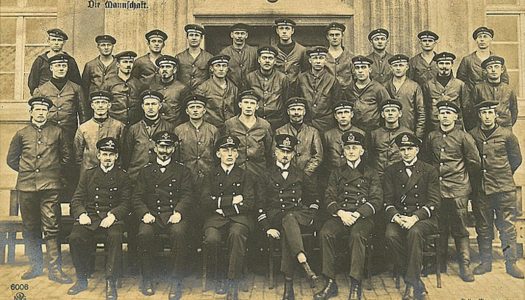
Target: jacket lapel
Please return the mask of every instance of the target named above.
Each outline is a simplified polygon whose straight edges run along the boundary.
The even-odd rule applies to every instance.
[[[419,179],[423,174],[421,167],[422,165],[420,161],[418,160],[415,164],[414,170],[409,178],[409,179],[404,189],[403,190],[403,194],[406,194],[409,190],[413,188],[413,186],[417,183]],[[404,167],[404,165],[402,162],[402,167]]]

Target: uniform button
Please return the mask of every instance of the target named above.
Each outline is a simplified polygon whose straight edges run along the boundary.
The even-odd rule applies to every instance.
[[[171,192],[168,193],[171,195],[173,195],[173,193]]]
[[[487,142],[485,141],[483,141],[483,144],[487,144]]]
[[[285,205],[283,204],[280,206],[285,207]]]
[[[157,184],[154,186],[157,188],[160,186]]]
[[[42,157],[39,155],[37,155],[36,158],[39,159]]]
[[[98,191],[100,189],[97,187],[94,189]]]
[[[485,173],[488,171],[485,169],[482,170],[484,174]]]
[[[157,200],[157,203],[160,203],[160,200]]]
[[[41,170],[37,169],[34,171],[38,173],[38,172]]]
[[[43,144],[42,143],[39,139],[37,143],[39,144]]]
[[[357,184],[357,187],[360,187],[360,184]]]
[[[405,205],[404,210],[407,210],[407,207]]]
[[[443,177],[441,176],[440,175],[439,180],[443,180]]]
[[[442,162],[440,162],[440,166],[443,166],[445,164]]]
[[[95,195],[95,198],[98,199],[100,197],[97,195]]]
[[[440,149],[442,153],[443,152],[445,151],[445,148],[442,148]]]
[[[59,124],[61,124],[61,121],[56,122]]]
[[[292,194],[295,194],[295,190],[292,190]]]
[[[281,194],[284,192],[281,190],[278,192]]]
[[[317,107],[317,104],[312,105],[315,107]]]
[[[202,157],[199,156],[197,156],[197,160],[198,160]]]
[[[100,211],[98,210],[95,212],[100,213]]]
[[[486,156],[484,153],[483,158],[487,158],[487,154]]]
[[[279,202],[283,202],[283,199],[281,197],[279,200],[281,201]]]

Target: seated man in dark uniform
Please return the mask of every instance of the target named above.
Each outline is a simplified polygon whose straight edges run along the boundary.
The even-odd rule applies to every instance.
[[[152,283],[154,268],[153,254],[155,250],[155,240],[158,234],[164,232],[168,234],[171,244],[172,257],[171,280],[169,299],[180,299],[182,292],[182,271],[186,258],[187,235],[190,229],[191,219],[193,182],[190,170],[172,157],[179,139],[175,134],[167,131],[159,131],[151,138],[155,141],[154,151],[156,155],[156,159],[148,164],[140,171],[136,181],[136,186],[133,192],[132,201],[135,214],[140,220],[139,228],[137,236],[139,250],[141,251],[143,283],[142,288],[142,293],[147,296],[154,295],[154,289]]]
[[[438,222],[436,213],[441,199],[439,189],[438,170],[417,158],[421,144],[420,140],[412,133],[401,133],[394,139],[402,160],[386,168],[383,178],[383,185],[386,221],[387,223],[385,236],[387,244],[394,257],[394,261],[404,276],[406,287],[403,299],[410,299],[412,288],[415,299],[425,299],[426,292],[425,287],[420,278],[423,260],[423,245],[425,236],[436,233],[438,229]]]
[[[361,281],[364,275],[365,259],[365,250],[368,238],[374,227],[373,215],[382,207],[383,195],[379,178],[376,171],[369,167],[362,160],[365,150],[365,137],[357,132],[347,131],[342,136],[346,164],[334,170],[330,175],[325,195],[327,212],[332,216],[325,223],[320,232],[320,239],[322,258],[322,272],[328,279],[324,288],[314,295],[314,299],[327,299],[338,295],[338,288],[335,281],[336,249],[336,241],[344,235],[349,236],[350,270],[349,274],[351,278],[350,294],[348,299],[361,299],[362,295]]]
[[[107,255],[106,260],[106,299],[117,299],[117,291],[115,282],[119,275],[122,256],[122,246],[123,218],[129,214],[129,201],[131,190],[131,186],[127,173],[115,165],[118,158],[118,140],[112,137],[104,137],[95,144],[98,150],[97,155],[100,164],[85,171],[82,175],[71,202],[71,214],[76,220],[69,238],[72,258],[77,273],[77,282],[67,291],[68,295],[75,295],[87,289],[88,285],[88,275],[90,267],[90,258],[94,249],[95,237],[96,233],[103,233],[106,238]]]
[[[285,274],[285,285],[283,299],[294,299],[293,280],[294,269],[297,262],[302,266],[309,278],[315,282],[318,277],[309,266],[301,235],[301,229],[313,225],[314,218],[319,208],[319,197],[315,183],[311,178],[306,175],[302,169],[290,164],[295,155],[295,150],[298,140],[294,136],[287,134],[280,134],[275,137],[275,149],[276,165],[267,172],[266,181],[263,189],[265,202],[259,210],[258,221],[264,231],[268,236],[282,241],[281,271]]]
[[[201,207],[205,215],[204,230],[204,246],[207,253],[217,253],[222,240],[226,240],[229,251],[226,257],[217,258],[214,262],[220,271],[224,269],[218,264],[219,260],[229,267],[227,277],[229,281],[228,293],[226,299],[238,299],[238,281],[242,275],[242,270],[246,249],[246,242],[250,233],[255,228],[255,197],[254,193],[255,187],[254,177],[250,172],[239,167],[235,163],[238,156],[238,151],[240,140],[234,136],[228,135],[219,139],[216,146],[216,155],[220,160],[220,165],[214,167],[206,177],[202,188]],[[225,294],[223,281],[219,280],[216,285],[215,293],[220,294]],[[221,273],[217,277],[222,278]]]

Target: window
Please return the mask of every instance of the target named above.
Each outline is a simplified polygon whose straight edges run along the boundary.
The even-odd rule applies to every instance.
[[[510,83],[513,88],[521,98],[525,97],[525,60],[522,54],[525,47],[525,41],[523,39],[525,24],[525,0],[489,0],[487,10],[487,25],[495,30],[495,35],[492,48],[495,53],[505,58],[507,70],[510,78]]]
[[[1,0],[0,5],[0,92],[0,102],[14,102],[24,101],[30,96],[27,84],[27,79],[34,59],[45,50],[47,37],[46,30],[57,26],[57,0],[41,0],[37,1],[21,0]]]

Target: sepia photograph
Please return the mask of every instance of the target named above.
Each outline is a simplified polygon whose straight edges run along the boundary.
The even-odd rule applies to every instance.
[[[401,299],[514,300],[525,296],[525,209],[523,151],[525,144],[525,0],[0,0],[0,299],[27,300],[77,299],[94,300],[138,299],[253,300]]]

